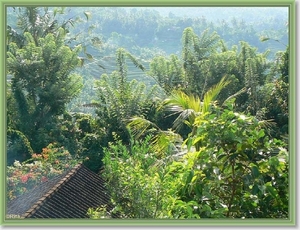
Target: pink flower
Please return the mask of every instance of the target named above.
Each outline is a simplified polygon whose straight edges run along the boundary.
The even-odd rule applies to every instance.
[[[28,175],[22,175],[21,177],[21,181],[22,183],[26,183],[28,180]]]
[[[41,181],[44,182],[48,181],[48,178],[44,176],[42,176]]]
[[[28,173],[27,176],[28,174],[28,178],[33,178],[34,177],[33,173]]]

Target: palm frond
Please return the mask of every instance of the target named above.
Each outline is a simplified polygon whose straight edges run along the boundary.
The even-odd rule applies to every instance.
[[[32,32],[32,29],[35,28],[37,21],[37,20],[39,16],[38,11],[38,7],[24,7],[26,8],[22,8],[22,12],[21,13],[18,17],[18,19],[17,23],[18,27],[22,29],[22,31],[27,32]]]
[[[201,35],[199,39],[200,47],[203,49],[209,49],[213,48],[214,45],[218,42],[220,38],[218,34],[215,32],[214,32],[211,34],[209,34],[209,29],[206,29]]]
[[[177,131],[181,129],[184,124],[187,124],[191,129],[192,123],[196,116],[196,112],[192,109],[184,109],[175,120],[173,123],[173,128]],[[186,121],[190,120],[189,121],[189,122]]]
[[[154,123],[144,118],[136,116],[133,117],[127,120],[127,127],[131,130],[133,134],[137,139],[141,137],[141,136],[145,136],[150,129],[150,127],[152,128],[151,131],[160,131],[160,128]]]
[[[144,71],[146,70],[144,66],[132,55],[128,52],[126,52],[126,55],[131,61],[135,66],[143,71]]]
[[[165,100],[163,104],[166,110],[173,112],[171,115],[179,114],[178,116],[173,123],[173,128],[178,131],[178,130],[182,128],[183,124],[186,124],[191,127],[195,118],[197,115],[201,110],[201,101],[199,97],[192,95],[188,95],[181,91],[174,91],[171,96],[171,97]]]
[[[172,154],[176,151],[177,147],[176,148],[177,143],[182,143],[182,137],[178,134],[170,130],[163,131],[161,130],[157,135],[153,136],[152,141],[152,145],[153,151],[157,153],[158,157],[165,157],[166,154]]]
[[[201,112],[204,114],[204,113],[208,112],[209,108],[210,105],[213,100],[215,100],[215,99],[223,88],[227,86],[230,82],[229,80],[226,80],[226,76],[222,78],[219,83],[212,87],[206,92],[204,96],[202,108]]]
[[[223,106],[230,100],[234,98],[235,98],[241,94],[246,92],[248,90],[246,89],[248,88],[244,87],[243,88],[234,94],[230,96],[223,102],[222,106]]]
[[[170,97],[164,101],[164,105],[169,111],[173,111],[180,112],[186,109],[192,109],[197,112],[199,112],[201,107],[201,101],[199,97],[192,95],[188,95],[186,94],[182,91],[173,91]]]

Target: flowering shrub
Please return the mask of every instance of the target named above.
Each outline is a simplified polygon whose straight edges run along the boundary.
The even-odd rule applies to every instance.
[[[7,196],[8,200],[11,200],[22,194],[28,190],[32,189],[38,184],[46,181],[56,176],[61,174],[67,170],[73,167],[78,163],[79,163],[79,159],[75,159],[64,147],[57,147],[55,143],[50,143],[47,147],[43,148],[41,154],[32,154],[32,157],[28,160],[23,162],[15,161],[13,166],[7,166]]]

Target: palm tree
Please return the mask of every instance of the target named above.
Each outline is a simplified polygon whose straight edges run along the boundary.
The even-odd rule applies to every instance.
[[[129,120],[128,127],[136,138],[139,138],[148,134],[152,134],[152,139],[153,149],[158,152],[159,155],[164,155],[170,153],[170,149],[172,151],[178,149],[179,144],[183,144],[183,138],[177,133],[182,127],[183,125],[187,125],[191,131],[191,135],[195,134],[196,130],[194,127],[194,123],[196,118],[203,118],[210,111],[211,105],[216,98],[220,91],[230,83],[224,76],[220,82],[211,88],[205,93],[203,101],[201,101],[199,97],[192,95],[188,95],[181,91],[174,91],[169,98],[164,101],[160,109],[165,109],[172,112],[178,115],[173,124],[172,129],[166,130],[162,130],[155,124],[144,118],[140,117],[134,117]]]

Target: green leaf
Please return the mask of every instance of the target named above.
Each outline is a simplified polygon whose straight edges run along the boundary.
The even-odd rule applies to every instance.
[[[201,209],[202,212],[209,212],[210,214],[211,210],[211,207],[209,205],[205,204],[204,204]]]
[[[187,185],[191,182],[194,175],[194,171],[192,169],[189,173],[189,174],[186,181],[186,185]]]
[[[85,15],[87,20],[89,20],[91,17],[91,12],[86,12],[88,11],[84,12],[84,16]]]
[[[279,166],[279,161],[277,157],[278,156],[273,156],[275,157],[271,157],[268,162],[269,165],[272,166],[276,167]]]
[[[257,184],[255,184],[252,188],[251,193],[252,195],[256,195],[258,193],[259,189]]]
[[[197,178],[196,174],[195,177],[194,175],[191,181],[193,183]]]
[[[257,203],[255,202],[250,203],[255,207],[257,207]]]
[[[251,194],[247,192],[242,196],[245,198],[249,198]]]
[[[91,54],[87,53],[85,53],[89,60],[93,60],[93,56]]]
[[[218,156],[217,159],[219,161],[220,161],[226,157],[228,155],[226,154],[222,154]]]
[[[252,174],[254,178],[257,178],[260,174],[258,167],[255,165],[254,164],[251,168]]]
[[[278,194],[275,188],[270,185],[266,185],[266,190],[270,193],[273,198],[277,198]]]
[[[258,138],[264,137],[265,135],[264,131],[265,130],[261,129],[258,134]]]
[[[193,214],[193,208],[189,206],[185,207],[187,208],[188,216],[188,218],[191,218]]]
[[[200,141],[204,139],[204,136],[199,136],[194,139],[193,140],[192,145],[194,145],[198,143]]]
[[[202,196],[202,185],[200,184],[195,184],[197,185],[193,188],[195,188],[195,192],[198,197],[201,198]]]
[[[229,160],[231,161],[238,157],[239,154],[237,153],[233,153],[235,154],[230,155]]]
[[[260,39],[261,42],[264,42],[270,40],[270,38],[263,36],[261,36]]]

